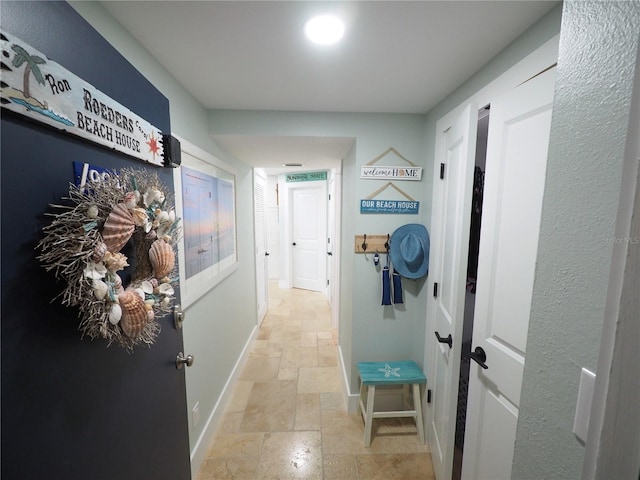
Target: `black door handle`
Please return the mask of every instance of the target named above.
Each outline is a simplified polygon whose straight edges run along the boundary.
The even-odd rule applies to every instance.
[[[295,246],[296,246],[296,242],[293,242],[292,245]]]
[[[332,252],[327,252],[327,255],[332,256]]]
[[[439,332],[435,331],[435,335],[438,341],[439,342],[448,344],[449,348],[452,348],[452,343],[453,343],[451,334],[448,335],[448,337],[444,338],[440,336]]]
[[[469,358],[473,360],[477,363],[484,369],[488,369],[488,367],[485,362],[486,362],[486,353],[482,347],[479,346],[475,348],[474,352],[468,354]]]
[[[269,252],[265,252],[265,256],[269,256],[271,254]]]

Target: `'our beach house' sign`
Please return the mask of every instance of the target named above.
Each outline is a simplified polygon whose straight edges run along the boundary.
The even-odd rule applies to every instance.
[[[0,94],[2,107],[56,128],[119,151],[149,163],[160,166],[164,164],[161,131],[134,113],[36,50],[3,29],[0,33],[0,45],[2,52],[2,78]]]

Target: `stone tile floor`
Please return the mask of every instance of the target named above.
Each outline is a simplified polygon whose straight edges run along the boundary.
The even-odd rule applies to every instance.
[[[237,382],[221,423],[209,447],[197,480],[239,479],[370,480],[424,480],[435,479],[428,447],[418,443],[413,419],[377,419],[374,424],[374,437],[370,448],[365,448],[363,441],[364,424],[361,415],[346,412],[342,390],[337,348],[337,332],[331,328],[330,312],[327,300],[321,293],[296,289],[282,290],[273,281],[269,288],[269,308],[249,357]]]

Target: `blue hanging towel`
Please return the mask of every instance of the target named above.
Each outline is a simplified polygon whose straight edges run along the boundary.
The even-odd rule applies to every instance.
[[[382,305],[392,305],[391,298],[391,283],[389,263],[389,257],[387,254],[387,264],[382,270]]]
[[[393,277],[393,304],[403,304],[403,299],[402,284],[401,275],[394,269],[392,277]]]

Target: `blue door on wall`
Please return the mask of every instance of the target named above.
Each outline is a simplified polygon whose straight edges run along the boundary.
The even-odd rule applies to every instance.
[[[108,347],[104,340],[82,339],[78,327],[78,311],[52,300],[64,287],[39,265],[34,250],[49,219],[44,214],[52,203],[60,203],[73,179],[73,161],[114,169],[127,167],[155,169],[163,183],[172,188],[172,170],[149,166],[118,153],[31,121],[2,109],[1,176],[1,341],[2,371],[1,406],[2,478],[7,480],[66,479],[142,480],[153,479],[185,480],[190,478],[189,444],[184,370],[175,369],[176,355],[183,350],[182,333],[174,327],[170,314],[159,320],[161,331],[152,347],[136,346],[132,353],[116,345]],[[0,21],[3,29],[30,45],[165,132],[170,132],[169,101],[83,20],[68,4],[61,2],[1,2]]]

